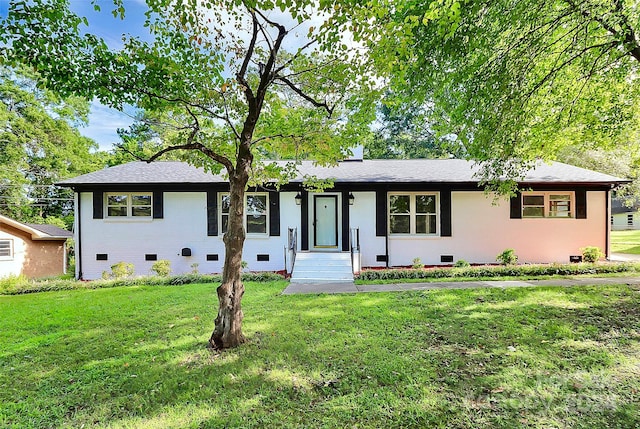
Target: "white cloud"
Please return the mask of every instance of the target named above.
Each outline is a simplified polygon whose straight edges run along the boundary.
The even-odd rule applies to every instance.
[[[81,134],[94,140],[99,144],[101,150],[110,150],[114,143],[121,142],[116,130],[119,128],[128,128],[134,121],[135,110],[131,107],[126,107],[124,112],[108,107],[94,100],[91,105],[91,109],[89,117],[89,126],[80,129]]]

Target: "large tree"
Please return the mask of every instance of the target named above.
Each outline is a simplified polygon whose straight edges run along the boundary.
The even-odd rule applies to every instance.
[[[24,62],[37,69],[47,80],[48,85],[63,93],[97,98],[103,103],[117,108],[128,102],[144,110],[149,125],[162,136],[162,149],[144,159],[152,161],[169,152],[181,151],[183,159],[212,171],[226,170],[230,187],[230,213],[227,231],[224,236],[225,256],[222,284],[218,288],[218,313],[209,346],[219,349],[237,346],[245,341],[241,328],[243,316],[241,305],[244,288],[241,280],[242,256],[245,233],[243,226],[245,191],[249,184],[290,173],[258,161],[262,153],[275,153],[283,146],[290,152],[303,148],[314,153],[320,162],[331,163],[344,156],[349,146],[357,144],[371,118],[367,103],[360,103],[357,88],[367,82],[366,62],[359,62],[336,29],[325,22],[331,15],[345,11],[338,2],[303,0],[231,0],[187,1],[148,0],[145,26],[149,33],[145,38],[132,33],[125,36],[121,47],[110,47],[97,35],[91,33],[91,23],[71,11],[67,0],[16,1],[11,2],[8,18],[3,23],[4,42],[9,48],[6,52],[7,58]],[[126,3],[116,0],[113,15],[124,17]]]
[[[363,24],[355,28],[356,34],[368,43],[379,68],[389,71],[388,84],[404,97],[421,100],[429,110],[434,129],[441,136],[449,136],[455,148],[470,158],[485,161],[495,176],[513,176],[525,165],[537,159],[552,159],[568,145],[605,148],[637,139],[640,97],[638,79],[640,44],[638,37],[640,11],[635,1],[615,0],[435,0],[423,2],[370,0],[362,2],[352,14]]]
[[[51,91],[37,87],[38,75],[25,69],[0,66],[0,212],[21,221],[35,221],[50,217],[67,217],[68,225],[72,224],[73,196],[69,191],[53,186],[57,181],[100,168],[100,156],[95,152],[97,144],[79,133],[76,127],[86,123],[89,106],[86,101],[75,97],[61,98]]]

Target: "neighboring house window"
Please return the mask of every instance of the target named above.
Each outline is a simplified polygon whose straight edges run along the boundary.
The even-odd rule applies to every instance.
[[[268,220],[268,193],[245,193],[245,210],[244,225],[245,229],[248,234],[267,234]],[[230,206],[230,194],[221,194],[221,202],[220,206],[221,220],[221,230],[223,234],[227,232]]]
[[[634,222],[634,215],[632,214],[628,214],[627,217],[627,225],[629,226],[633,226]]]
[[[0,259],[8,260],[13,258],[13,240],[0,240]]]
[[[561,192],[533,192],[529,193],[523,193],[522,198],[522,218],[541,217],[568,218],[574,217],[573,208],[573,193]]]
[[[107,193],[106,198],[107,202],[106,206],[107,216],[110,217],[152,217],[152,193]]]
[[[437,194],[411,193],[412,194],[393,194],[389,195],[389,229],[391,234],[435,235],[437,232]]]

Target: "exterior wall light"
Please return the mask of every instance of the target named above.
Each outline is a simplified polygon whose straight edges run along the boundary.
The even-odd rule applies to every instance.
[[[302,200],[302,196],[300,192],[299,191],[295,197],[295,202],[297,206],[301,205]]]
[[[350,192],[348,197],[349,203],[349,205],[354,205],[355,199],[354,195],[351,193]]]

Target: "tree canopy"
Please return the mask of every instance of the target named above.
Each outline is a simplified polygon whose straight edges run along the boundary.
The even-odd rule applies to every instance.
[[[367,42],[379,69],[388,71],[388,84],[403,97],[423,101],[438,135],[450,137],[455,149],[469,158],[485,161],[494,176],[516,177],[522,167],[537,159],[555,159],[564,148],[577,145],[586,149],[611,147],[638,139],[638,68],[640,57],[640,44],[637,37],[639,12],[635,2],[620,0],[525,0],[516,2],[505,0],[436,0],[427,2],[371,1],[364,2],[353,13],[362,24],[357,29],[356,35]]]
[[[89,106],[86,101],[77,97],[60,98],[52,91],[35,87],[39,76],[23,68],[13,68],[2,66],[0,70],[0,212],[18,220],[36,222],[48,217],[66,218],[67,227],[71,226],[73,218],[73,192],[52,186],[57,181],[98,169],[101,165],[101,156],[95,153],[97,146],[93,141],[80,135],[76,126],[86,123]]]

